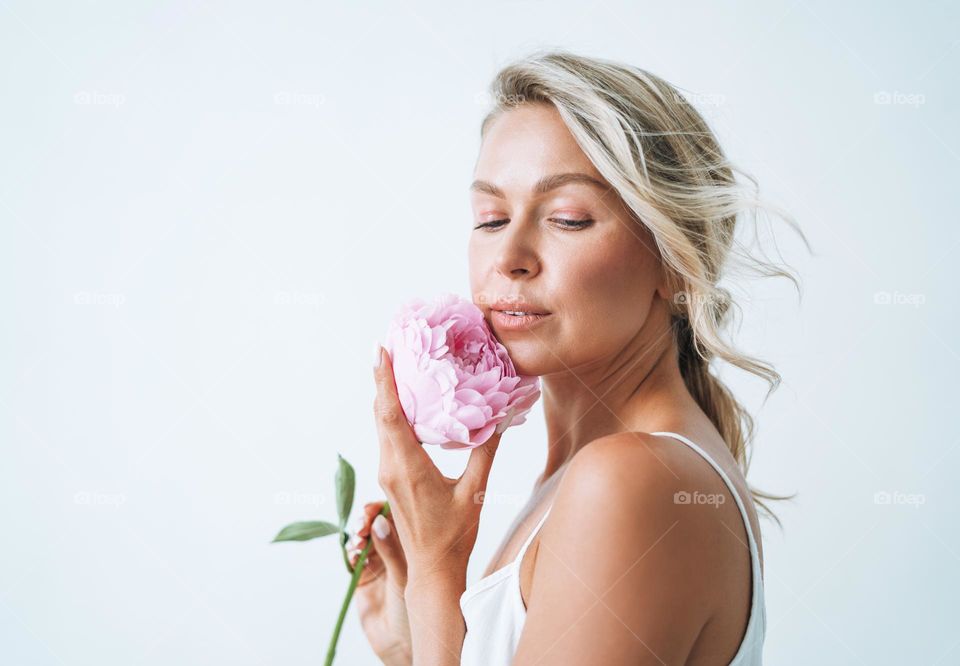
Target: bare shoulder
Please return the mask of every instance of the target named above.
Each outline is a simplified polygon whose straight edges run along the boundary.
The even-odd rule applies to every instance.
[[[656,510],[664,518],[682,519],[689,529],[684,534],[700,544],[715,537],[730,545],[729,538],[734,537],[734,547],[713,550],[709,562],[717,571],[739,566],[746,561],[736,544],[749,551],[748,536],[736,499],[721,475],[700,453],[670,437],[637,432],[613,434],[593,441],[578,452],[571,462],[569,472],[575,472],[566,490],[570,495],[583,495],[590,492],[590,482],[599,485],[591,491],[606,493],[608,501],[639,502],[650,510]],[[749,487],[739,467],[721,441],[719,446],[700,445],[711,460],[723,470],[744,505],[751,531],[756,540],[762,571],[763,555],[759,520]]]
[[[578,451],[571,461],[558,490],[585,500],[590,497],[632,504],[637,501],[644,501],[643,506],[650,507],[650,502],[672,514],[676,512],[679,502],[675,503],[673,493],[708,487],[715,482],[714,474],[704,466],[698,455],[692,455],[686,446],[652,434],[637,432],[624,432],[606,436],[593,441]]]
[[[677,494],[712,482],[700,464],[662,438],[644,433],[619,433],[595,440],[577,452],[560,480],[549,517],[541,532],[531,593],[526,644],[549,644],[560,636],[565,650],[575,651],[585,644],[597,651],[595,636],[603,633],[605,657],[611,662],[650,659],[652,653],[665,663],[683,663],[723,597],[711,549],[704,545],[721,540],[716,518],[677,499]],[[535,654],[521,643],[520,655]],[[526,656],[515,663],[527,664]]]
[[[678,550],[683,556],[672,560],[679,567],[701,560],[710,561],[702,544],[713,535],[722,533],[723,525],[716,510],[691,510],[691,496],[717,497],[720,502],[725,501],[726,485],[711,466],[687,446],[667,438],[639,432],[626,432],[609,435],[593,441],[576,453],[560,483],[554,504],[560,515],[556,522],[565,515],[576,518],[598,506],[605,507],[601,515],[596,515],[591,522],[605,530],[627,525],[637,544],[673,529],[667,548]],[[707,501],[697,506],[716,509]]]

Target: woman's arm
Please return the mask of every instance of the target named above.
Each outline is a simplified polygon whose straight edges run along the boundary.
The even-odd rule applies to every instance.
[[[650,435],[623,433],[596,440],[576,454],[560,484],[551,514],[541,533],[526,620],[513,665],[683,664],[715,605],[716,570],[709,567],[711,539],[723,538],[714,506],[685,504],[675,501],[675,492],[702,488],[702,477]]]
[[[414,666],[459,665],[465,631],[465,623],[458,600],[465,589],[467,564],[476,541],[481,508],[476,496],[485,490],[502,433],[494,433],[485,444],[472,448],[465,470],[459,479],[451,479],[442,475],[420,443],[405,417],[398,395],[390,356],[381,348],[379,365],[374,369],[377,388],[374,410],[380,443],[379,481],[389,501],[398,537],[407,561],[407,578],[404,593],[409,621]]]
[[[462,647],[466,631],[465,623],[458,600],[466,588],[466,570],[464,566],[445,571],[437,570],[426,572],[417,572],[408,580],[405,595],[410,621],[413,657],[413,666],[425,665],[434,666],[459,666]]]

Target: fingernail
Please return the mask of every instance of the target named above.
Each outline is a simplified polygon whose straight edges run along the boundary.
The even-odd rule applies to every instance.
[[[379,341],[375,341],[374,346],[374,359],[373,368],[378,369],[380,365],[382,356],[381,353],[381,345]]]
[[[390,526],[388,521],[382,514],[378,514],[373,522],[372,527],[373,531],[379,539],[385,539],[390,533]]]

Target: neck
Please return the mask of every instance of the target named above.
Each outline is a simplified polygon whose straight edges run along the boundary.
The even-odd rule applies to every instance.
[[[586,365],[542,376],[543,401],[548,437],[548,455],[541,483],[547,480],[589,442],[606,435],[627,431],[657,431],[677,409],[686,406],[692,399],[680,374],[677,349],[669,321],[649,322],[651,331],[645,326],[620,352]]]

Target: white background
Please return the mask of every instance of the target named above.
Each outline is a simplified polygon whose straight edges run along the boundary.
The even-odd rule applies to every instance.
[[[803,274],[803,300],[783,280],[745,284],[740,347],[775,363],[786,381],[764,405],[762,384],[738,372],[723,373],[759,420],[750,483],[798,498],[776,506],[785,529],[764,521],[768,619],[765,658],[771,664],[946,664],[960,661],[955,606],[959,585],[957,375],[960,363],[956,308],[960,134],[957,129],[958,13],[949,3],[919,3],[741,2],[725,7],[623,2],[479,3],[470,7],[392,3],[210,2],[0,2],[0,221],[5,315],[0,333],[0,516],[0,661],[7,664],[320,664],[347,580],[334,540],[270,545],[276,531],[291,520],[334,518],[333,477],[338,450],[358,468],[358,502],[378,498],[370,348],[400,301],[468,288],[465,249],[471,223],[467,195],[489,83],[499,66],[538,47],[555,46],[643,66],[693,94],[732,157],[758,177],[766,193],[794,212],[817,252],[811,257],[782,225],[775,226],[784,258]],[[539,406],[526,424],[503,437],[469,580],[478,578],[543,465],[546,434]],[[341,639],[339,664],[375,664],[352,611]],[[440,463],[454,470],[464,457],[450,453]]]

